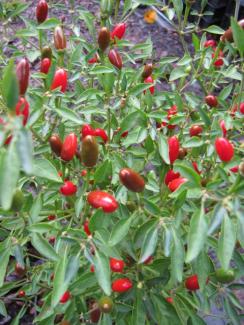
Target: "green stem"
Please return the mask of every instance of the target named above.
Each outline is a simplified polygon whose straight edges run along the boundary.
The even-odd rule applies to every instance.
[[[119,9],[120,4],[120,0],[116,0],[115,7],[115,13],[114,17],[115,21],[117,21]]]
[[[39,46],[41,53],[42,51],[42,30],[39,30]]]
[[[234,16],[237,21],[238,19],[239,11],[240,7],[240,3],[241,1],[240,0],[236,0],[236,3]]]
[[[186,8],[185,11],[183,24],[182,29],[184,29],[187,23],[189,14],[190,12],[191,5],[187,2],[186,4]]]

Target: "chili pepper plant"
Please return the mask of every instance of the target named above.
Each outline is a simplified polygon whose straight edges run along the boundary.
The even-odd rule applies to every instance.
[[[184,49],[183,57],[163,57],[155,61],[153,46],[157,39],[134,44],[129,40],[130,27],[127,20],[143,1],[100,0],[100,15],[94,15],[72,0],[67,8],[60,2],[41,0],[28,9],[31,15],[24,15],[29,3],[19,3],[12,7],[6,2],[0,5],[4,33],[1,45],[0,124],[0,319],[10,319],[12,324],[27,324],[26,316],[31,314],[32,324],[86,324],[97,323],[105,325],[182,324],[205,324],[220,304],[223,316],[229,324],[241,324],[243,320],[242,307],[237,292],[242,289],[244,229],[244,163],[243,159],[244,69],[244,22],[231,17],[230,27],[226,31],[214,25],[202,30],[198,23],[208,1],[201,1],[200,13],[192,10],[192,1],[186,1],[185,9],[181,0],[170,1],[169,6],[163,9],[172,21]],[[24,29],[12,30],[13,19],[22,19]],[[188,23],[189,14],[199,17],[196,23]],[[11,308],[16,305],[17,314],[13,315]],[[58,14],[61,9],[64,17]]]

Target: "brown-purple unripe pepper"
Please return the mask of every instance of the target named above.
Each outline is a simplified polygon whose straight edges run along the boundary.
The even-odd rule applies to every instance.
[[[103,51],[105,51],[109,45],[110,43],[110,32],[107,27],[102,27],[99,32],[98,38],[98,42],[99,48]]]
[[[19,94],[20,96],[24,96],[27,90],[29,82],[29,77],[30,67],[29,62],[27,58],[22,58],[17,65],[16,70],[16,75],[18,80],[19,86]]]
[[[144,69],[142,73],[142,78],[144,79],[149,77],[149,75],[150,77],[153,71],[153,64],[151,63],[146,64],[144,65]]]
[[[120,171],[119,175],[121,183],[128,189],[131,191],[136,192],[141,192],[144,190],[145,186],[145,182],[143,178],[136,172],[133,170],[129,168],[124,168]]]
[[[63,144],[59,136],[55,134],[53,135],[49,138],[49,142],[52,152],[53,152],[59,157],[60,157]]]

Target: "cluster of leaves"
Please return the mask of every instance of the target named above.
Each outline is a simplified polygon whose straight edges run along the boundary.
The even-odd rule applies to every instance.
[[[114,306],[110,314],[102,313],[98,324],[138,325],[147,324],[205,324],[204,317],[210,314],[211,306],[219,301],[224,306],[226,318],[233,324],[240,324],[242,319],[240,304],[232,289],[244,289],[241,283],[222,284],[216,276],[215,269],[220,267],[227,272],[232,262],[237,280],[243,275],[243,260],[238,247],[244,245],[244,231],[243,208],[244,185],[242,156],[244,148],[240,136],[243,126],[243,116],[238,107],[244,99],[243,62],[243,31],[233,18],[232,23],[234,42],[219,42],[213,58],[213,47],[204,47],[207,32],[197,34],[191,25],[188,31],[187,17],[181,22],[183,7],[181,0],[173,0],[170,12],[177,15],[179,21],[178,30],[185,52],[183,58],[165,57],[154,63],[153,74],[154,84],[144,82],[142,75],[144,68],[143,63],[151,63],[153,48],[151,40],[136,45],[124,38],[111,41],[110,47],[116,48],[122,57],[123,67],[119,70],[108,60],[106,52],[100,50],[97,43],[96,17],[79,6],[73,8],[72,23],[63,25],[64,33],[70,32],[66,48],[60,51],[53,48],[52,65],[47,74],[31,70],[31,78],[26,97],[30,105],[30,117],[24,127],[21,118],[12,113],[18,99],[18,85],[14,70],[14,60],[3,59],[0,105],[3,122],[0,126],[0,298],[0,314],[7,318],[6,304],[17,300],[23,306],[12,324],[19,324],[23,316],[34,306],[36,313],[35,322],[41,325],[58,323],[63,317],[63,324],[89,323],[96,302],[105,294],[112,297]],[[51,152],[48,140],[54,132],[63,139],[71,132],[79,136],[84,123],[106,130],[108,137],[107,144],[99,140],[99,159],[95,167],[87,168],[82,165],[78,155],[67,163]],[[17,31],[15,35],[23,44],[11,48],[14,58],[22,58],[24,52],[29,61],[41,60],[41,48],[52,41],[52,30],[63,23],[56,17],[49,18],[40,24],[21,16],[26,28]],[[124,20],[144,1],[125,1],[121,16],[119,9],[120,1],[101,0],[101,22],[111,30],[115,24]],[[89,207],[86,194],[97,189],[112,193],[119,205],[115,212],[109,213]],[[144,177],[146,186],[142,193],[133,193],[120,183],[119,172],[123,167],[130,167]],[[221,120],[225,121],[228,137],[233,143],[235,154],[229,162],[221,162],[215,150],[215,139],[222,136]],[[60,66],[68,72],[68,89],[62,93],[59,89],[50,90],[55,71]],[[172,193],[163,179],[170,168],[188,180]],[[168,139],[175,134],[185,154],[170,164]],[[127,277],[134,286],[125,293],[116,293],[110,288],[113,280]],[[79,189],[74,196],[63,196],[59,190],[67,178]],[[112,257],[126,262],[123,275],[111,272],[109,261]],[[198,278],[200,290],[190,291],[185,287],[185,279],[195,274]],[[218,107],[209,107],[205,102],[205,96],[214,93],[218,99]],[[191,30],[194,53],[189,52],[183,36]],[[224,51],[223,65],[219,68],[213,64],[220,50]],[[200,125],[203,131],[197,136],[190,136],[189,129],[194,125]],[[88,41],[79,30],[81,21],[86,25],[89,35]],[[206,31],[222,35],[225,31],[211,25]],[[171,91],[160,91],[161,83],[169,83]],[[65,304],[59,302],[65,292],[71,293]],[[168,111],[175,104],[178,111],[169,118]],[[85,220],[89,220],[90,237],[83,227]],[[97,52],[101,62],[89,63]],[[23,205],[15,211],[19,199]],[[16,200],[16,189],[22,191]],[[11,135],[11,142],[6,145],[6,139]],[[238,165],[236,174],[230,169]],[[56,9],[68,10],[59,4]],[[90,271],[91,264],[95,266],[95,272]],[[191,163],[197,163],[197,171]],[[16,277],[9,281],[15,272]],[[170,296],[172,301],[165,300]]]

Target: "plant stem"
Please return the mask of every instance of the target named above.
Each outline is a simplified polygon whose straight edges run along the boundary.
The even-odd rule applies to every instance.
[[[240,2],[240,0],[236,0],[236,3],[234,16],[236,20],[238,20],[240,5],[241,0]]]
[[[39,46],[41,53],[42,51],[42,30],[39,30]]]
[[[116,0],[115,7],[115,13],[114,17],[115,21],[117,21],[119,9],[120,4],[120,0]]]

